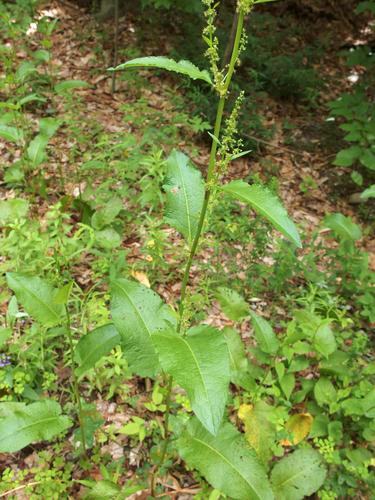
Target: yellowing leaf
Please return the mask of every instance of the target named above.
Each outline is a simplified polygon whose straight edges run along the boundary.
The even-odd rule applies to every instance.
[[[281,445],[285,446],[289,446],[296,445],[308,436],[310,432],[312,425],[314,419],[311,414],[307,413],[300,414],[295,414],[291,416],[288,420],[285,425],[286,430],[293,434],[293,441],[286,439],[281,440]]]
[[[258,401],[255,405],[245,404],[241,405],[238,412],[238,417],[244,422],[245,434],[247,440],[251,446],[256,452],[258,456],[263,463],[267,463],[271,456],[271,445],[273,444],[275,436],[275,426],[269,421],[268,417],[273,411],[272,407],[261,401]]]
[[[146,274],[142,272],[138,271],[132,271],[131,274],[136,280],[145,286],[149,288],[151,287],[149,280]]]

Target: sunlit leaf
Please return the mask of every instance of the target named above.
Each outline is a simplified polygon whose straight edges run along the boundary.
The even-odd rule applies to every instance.
[[[234,198],[250,205],[255,211],[263,216],[277,229],[286,237],[294,243],[298,247],[302,246],[300,238],[296,227],[277,197],[266,188],[259,185],[250,185],[245,182],[240,180],[236,180],[229,183],[221,189]]]
[[[230,289],[226,287],[219,287],[215,295],[216,299],[218,300],[223,311],[228,318],[234,321],[239,321],[249,315],[249,307],[244,298],[235,291]]]
[[[252,322],[254,329],[255,337],[260,348],[264,352],[270,354],[276,353],[279,347],[279,341],[276,336],[269,322],[262,317],[251,310],[249,310]]]
[[[324,222],[325,226],[333,230],[336,235],[345,240],[349,240],[356,241],[362,237],[362,232],[360,227],[352,221],[350,217],[346,217],[340,213],[334,213],[336,214],[331,214],[325,217]]]
[[[183,74],[189,76],[192,80],[198,79],[202,80],[212,85],[212,81],[209,74],[206,70],[201,70],[189,61],[182,60],[178,62],[163,56],[151,56],[145,57],[136,58],[121,64],[115,68],[109,68],[109,71],[117,71],[132,68],[144,67],[147,68],[156,68]]]

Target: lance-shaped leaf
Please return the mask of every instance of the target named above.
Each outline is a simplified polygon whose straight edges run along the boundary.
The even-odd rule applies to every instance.
[[[230,362],[231,382],[240,386],[248,390],[254,389],[254,380],[249,372],[249,362],[246,356],[244,345],[240,335],[236,330],[227,327],[222,331],[226,341],[228,349]]]
[[[148,57],[142,57],[133,59],[122,64],[114,68],[109,68],[108,71],[115,71],[139,67],[163,69],[169,71],[183,74],[188,76],[194,80],[198,79],[206,82],[212,86],[212,80],[207,70],[201,70],[189,61],[183,60],[177,62],[164,56],[150,56]]]
[[[78,365],[76,372],[77,376],[80,377],[86,373],[90,369],[94,367],[96,363],[104,356],[108,354],[114,347],[120,343],[121,337],[113,324],[108,324],[97,328],[84,336],[80,339],[75,349],[75,358]]]
[[[347,240],[356,241],[362,237],[362,232],[360,226],[354,223],[350,217],[346,217],[340,213],[334,213],[336,214],[331,214],[325,217],[324,222],[325,226],[329,228],[338,236],[343,240]]]
[[[316,451],[312,449],[300,449],[285,457],[276,464],[271,473],[271,481],[275,495],[278,500],[299,500],[308,497],[317,491],[322,485],[325,479],[326,471],[322,463],[321,455]]]
[[[132,370],[140,376],[153,376],[157,372],[159,365],[158,357],[151,336],[155,333],[177,323],[169,307],[165,305],[156,293],[139,283],[124,279],[113,280],[111,286],[112,292],[111,311],[114,324],[120,335],[125,349],[125,355]]]
[[[165,218],[169,224],[183,234],[188,243],[191,244],[195,236],[204,198],[204,184],[201,173],[192,165],[188,157],[182,153],[174,150],[167,159],[167,180],[164,187],[167,200]]]
[[[221,427],[216,437],[212,436],[196,419],[192,419],[181,437],[177,443],[179,453],[189,466],[197,469],[213,487],[223,492],[231,498],[239,500],[270,500],[274,498],[264,467],[260,463],[255,453],[246,442],[244,438],[233,425],[226,423]]]
[[[216,434],[220,426],[222,419],[228,394],[228,387],[230,379],[230,374],[228,350],[223,333],[209,326],[202,325],[198,327],[190,329],[187,336],[183,337],[167,331],[158,333],[152,337],[159,354],[161,365],[166,372],[172,375],[178,384],[187,392],[193,411],[201,422],[212,434]]]
[[[268,354],[275,354],[279,347],[279,341],[276,336],[270,324],[263,318],[251,310],[250,311],[251,318],[254,329],[255,337],[261,350]]]
[[[22,130],[18,129],[15,127],[8,126],[3,124],[0,124],[0,137],[1,137],[10,142],[18,143],[19,142],[23,139],[23,134]]]
[[[11,453],[19,450],[30,444],[46,440],[50,440],[57,435],[69,428],[72,424],[68,417],[61,415],[61,408],[59,404],[52,400],[44,400],[25,406],[11,408],[7,407],[6,418],[0,419],[0,452],[4,452]],[[0,415],[1,413],[1,403],[0,405]]]
[[[249,204],[255,211],[263,216],[277,229],[286,237],[294,243],[298,247],[302,246],[300,238],[296,227],[278,198],[265,187],[258,185],[250,185],[245,182],[240,180],[236,180],[229,183],[222,188],[223,191],[229,194],[234,198]]]
[[[31,316],[43,326],[50,327],[60,324],[65,315],[65,309],[63,305],[54,302],[54,298],[57,294],[58,290],[45,281],[37,277],[32,277],[17,273],[7,273],[7,279],[8,285],[14,292],[18,300],[30,316]]]
[[[39,165],[45,161],[46,157],[46,149],[48,142],[49,138],[42,134],[38,134],[30,143],[27,149],[27,154],[29,159],[34,167]]]

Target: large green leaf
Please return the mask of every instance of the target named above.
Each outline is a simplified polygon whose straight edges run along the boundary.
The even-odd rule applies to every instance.
[[[19,450],[32,443],[51,439],[67,429],[71,426],[71,420],[66,416],[61,415],[61,408],[59,404],[52,400],[45,400],[33,403],[27,406],[7,408],[7,417],[0,420],[0,452],[6,452],[11,453]],[[1,413],[1,405],[4,403],[0,403],[0,415]]]
[[[121,337],[113,324],[108,324],[97,328],[84,336],[80,339],[75,349],[75,356],[78,366],[76,369],[77,376],[80,377],[95,365],[101,358],[109,353],[114,347],[120,343]]]
[[[263,318],[251,310],[250,311],[251,318],[254,329],[255,337],[260,348],[264,352],[270,354],[275,354],[279,347],[279,341],[276,336],[270,324]]]
[[[356,241],[362,237],[362,232],[360,227],[352,221],[350,217],[346,217],[340,213],[334,213],[336,214],[331,214],[325,217],[324,221],[325,225],[329,228],[338,236],[344,240],[349,240]]]
[[[173,227],[183,234],[188,243],[191,244],[195,236],[204,198],[204,184],[201,173],[191,165],[189,158],[183,153],[174,150],[167,159],[167,180],[164,187],[167,199],[165,220]]]
[[[189,76],[192,80],[198,79],[202,80],[212,85],[212,81],[209,74],[206,70],[201,70],[189,61],[182,60],[178,62],[163,56],[150,56],[148,57],[142,57],[133,59],[122,64],[114,68],[109,68],[109,71],[115,71],[132,68],[143,67],[157,68],[183,74]]]
[[[223,191],[229,194],[234,198],[249,204],[256,212],[264,216],[269,222],[298,247],[302,246],[298,232],[295,226],[277,197],[266,188],[259,185],[250,185],[245,182],[240,180],[236,180],[229,183],[222,188]]]
[[[32,277],[17,273],[7,273],[7,279],[8,285],[14,292],[18,300],[27,312],[31,316],[43,326],[50,327],[60,324],[65,314],[65,307],[61,304],[56,304],[53,300],[58,290],[45,281],[37,277]]]
[[[159,366],[158,358],[151,336],[158,331],[163,330],[176,323],[175,317],[169,307],[165,305],[156,293],[139,283],[125,279],[113,280],[111,286],[112,294],[111,311],[114,324],[120,335],[125,349],[125,355],[132,370],[140,376],[154,376]]]
[[[239,500],[273,500],[273,494],[265,470],[259,461],[255,453],[246,442],[244,438],[233,425],[226,423],[221,427],[217,436],[212,436],[196,419],[192,419],[181,437],[177,443],[179,453],[189,466],[197,469],[213,487],[223,492],[231,498]]]
[[[271,477],[272,486],[277,500],[299,500],[308,497],[317,491],[322,485],[325,479],[326,471],[322,463],[321,456],[317,451],[310,449],[301,449],[296,451],[279,461],[272,470]]]
[[[224,336],[220,331],[205,325],[190,329],[185,337],[177,335],[173,332],[161,332],[154,335],[153,340],[159,354],[161,364],[164,370],[173,376],[176,381],[188,394],[193,411],[202,423],[212,434],[216,434],[220,426],[224,412],[228,394],[228,389],[230,378],[229,355]]]

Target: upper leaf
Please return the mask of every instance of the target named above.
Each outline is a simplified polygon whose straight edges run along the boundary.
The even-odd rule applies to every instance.
[[[75,356],[78,366],[76,369],[77,376],[80,377],[95,365],[101,358],[109,353],[115,346],[119,344],[121,340],[120,336],[113,324],[108,324],[97,328],[87,334],[80,339],[75,349]]]
[[[174,325],[176,321],[169,307],[164,304],[159,296],[153,291],[137,282],[124,279],[113,280],[111,286],[112,292],[111,311],[114,324],[120,335],[125,349],[125,355],[132,370],[140,376],[154,376],[159,366],[158,358],[151,336],[158,331],[167,329],[170,324]]]
[[[207,325],[203,325],[198,327],[190,329],[187,336],[183,337],[170,332],[161,332],[154,335],[153,339],[157,349],[163,369],[174,377],[176,381],[188,394],[193,411],[202,423],[212,434],[216,434],[221,423],[227,399],[230,374],[228,350],[223,333]]]
[[[255,336],[261,350],[266,353],[271,354],[275,354],[279,347],[279,341],[276,336],[270,324],[263,318],[251,310],[250,309],[250,313],[254,330]]]
[[[329,214],[325,219],[324,222],[326,226],[334,231],[334,233],[344,240],[349,240],[356,241],[362,237],[362,232],[360,227],[352,221],[350,217],[345,217],[342,213]]]
[[[6,417],[0,420],[0,452],[6,452],[11,453],[19,450],[32,443],[51,439],[71,426],[71,422],[69,418],[61,415],[61,408],[59,404],[52,400],[44,400],[25,406],[23,404],[19,407],[7,408]],[[0,403],[0,410],[2,405],[6,403]]]
[[[46,149],[48,142],[49,138],[42,134],[38,134],[30,143],[27,149],[27,154],[29,159],[34,167],[38,166],[45,161],[46,157]]]
[[[299,500],[308,497],[317,491],[322,486],[327,472],[322,464],[321,456],[317,451],[310,449],[300,449],[285,457],[276,464],[271,473],[271,481],[277,500]]]
[[[137,67],[147,67],[163,69],[165,70],[183,74],[189,76],[192,80],[200,79],[212,85],[212,80],[207,70],[201,70],[189,61],[183,60],[177,62],[164,56],[150,56],[148,57],[142,57],[133,59],[122,64],[114,68],[109,68],[109,71],[115,71]]]
[[[277,197],[266,188],[259,185],[250,185],[245,182],[240,180],[236,180],[231,182],[223,187],[222,190],[238,200],[248,203],[254,210],[262,215],[276,228],[298,247],[302,247],[301,241],[296,227]]]
[[[201,211],[204,198],[204,184],[201,173],[191,165],[189,158],[183,153],[174,150],[167,159],[167,181],[164,187],[167,199],[165,220],[173,227],[183,234],[188,243],[191,244],[195,236]]]
[[[221,427],[216,437],[212,436],[196,419],[192,419],[177,444],[179,452],[188,465],[197,469],[213,487],[223,492],[231,498],[241,500],[270,500],[274,498],[265,470],[258,460],[255,453],[247,444],[244,438],[232,424],[226,423]]]
[[[7,279],[8,285],[15,293],[18,300],[30,315],[43,326],[51,327],[60,324],[65,315],[65,309],[63,305],[55,303],[53,299],[58,290],[45,281],[37,277],[32,277],[17,273],[7,273]]]

